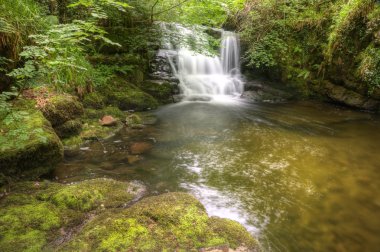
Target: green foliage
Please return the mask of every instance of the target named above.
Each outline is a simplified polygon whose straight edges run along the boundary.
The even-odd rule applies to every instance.
[[[91,81],[91,77],[94,70],[90,63],[86,59],[84,54],[85,50],[94,49],[87,46],[95,41],[101,41],[105,43],[115,44],[104,37],[105,31],[96,26],[94,23],[82,21],[74,21],[73,23],[57,25],[53,27],[44,34],[30,36],[34,42],[34,46],[26,46],[20,55],[25,61],[24,67],[13,70],[9,75],[17,80],[20,87],[24,88],[28,85],[34,84],[32,81],[37,82],[41,79],[45,80],[59,90],[72,90],[76,87],[81,86],[85,86]]]
[[[360,60],[360,64],[358,68],[357,73],[369,86],[369,91],[370,93],[376,88],[380,87],[380,48],[376,48],[372,45],[359,55]]]
[[[240,27],[243,43],[247,49],[244,57],[247,64],[258,70],[269,72],[274,69],[281,73],[282,80],[294,83],[307,88],[307,80],[317,81],[324,79],[332,79],[339,83],[344,82],[349,79],[354,80],[359,85],[364,83],[369,92],[378,86],[380,70],[378,63],[379,43],[378,32],[380,28],[380,6],[372,0],[340,0],[330,1],[318,0],[310,1],[300,0],[282,1],[268,0],[264,1],[248,0],[243,11],[235,18],[240,21]]]
[[[14,86],[10,92],[4,92],[0,93],[0,120],[2,120],[10,114],[12,113],[12,104],[8,101],[12,98],[19,95],[18,94],[17,90]]]
[[[0,6],[0,55],[1,53],[1,48],[8,48],[8,52],[6,52],[6,56],[11,59],[17,60],[17,56],[22,46],[28,42],[28,36],[38,32],[46,28],[47,24],[44,19],[44,10],[35,0],[2,0]]]

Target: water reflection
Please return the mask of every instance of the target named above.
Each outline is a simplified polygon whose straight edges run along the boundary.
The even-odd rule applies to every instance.
[[[151,193],[182,190],[190,191],[200,199],[210,214],[234,219],[242,223],[259,238],[266,251],[376,251],[380,246],[380,195],[379,164],[380,142],[379,119],[372,115],[316,103],[278,104],[264,104],[232,103],[225,106],[217,103],[193,102],[168,106],[157,112],[160,123],[155,127],[147,128],[145,132],[136,132],[133,138],[124,132],[104,144],[108,152],[103,154],[103,147],[98,144],[91,145],[89,150],[74,158],[70,159],[57,169],[59,179],[67,181],[99,176],[105,176],[123,180],[142,180],[149,186]],[[141,160],[129,165],[127,158],[131,141],[154,138],[156,142],[152,151],[141,156]]]

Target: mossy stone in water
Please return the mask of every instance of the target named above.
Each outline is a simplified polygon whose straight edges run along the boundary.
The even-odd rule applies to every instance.
[[[0,122],[0,172],[7,176],[22,177],[20,176],[31,177],[37,177],[52,170],[56,164],[62,160],[63,156],[63,146],[50,124],[39,111],[33,110],[15,110]]]
[[[68,245],[63,248],[64,251],[168,251],[196,251],[201,248],[206,248],[226,245],[231,248],[236,248],[240,246],[244,246],[252,251],[258,250],[258,245],[255,239],[239,224],[233,221],[216,218],[209,218],[202,204],[191,195],[184,193],[168,193],[163,195],[146,198],[132,206],[131,208],[113,213],[105,213],[88,223],[81,232]]]

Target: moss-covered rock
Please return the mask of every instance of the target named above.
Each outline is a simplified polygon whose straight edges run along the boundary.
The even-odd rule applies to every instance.
[[[139,128],[143,127],[143,122],[139,115],[135,114],[131,114],[126,117],[126,125],[131,128]]]
[[[50,124],[38,110],[15,110],[0,122],[0,173],[9,176],[24,176],[37,177],[52,170],[56,164],[62,160],[63,156],[63,147],[59,139]]]
[[[81,132],[82,128],[82,121],[79,119],[75,119],[77,120],[71,120],[67,121],[61,125],[56,127],[55,130],[57,134],[60,138],[67,138],[74,135],[78,135]]]
[[[49,98],[45,106],[41,108],[44,115],[51,123],[53,127],[61,125],[67,121],[75,119],[83,115],[84,109],[83,111],[83,106],[76,97],[66,94],[61,94],[59,95],[55,95]]]
[[[106,139],[115,135],[119,131],[124,127],[122,122],[126,120],[125,119],[127,114],[116,107],[109,106],[102,109],[94,109],[86,108],[84,114],[82,127],[80,133],[77,135],[73,135],[70,137],[62,140],[66,151],[73,151],[78,150],[83,143],[88,141]],[[98,121],[105,115],[110,115],[115,118],[120,121],[114,126],[110,127],[103,127]]]
[[[107,85],[102,92],[104,92],[107,98],[107,104],[116,106],[122,110],[131,110],[142,111],[155,108],[158,106],[158,102],[150,95],[141,90],[140,88],[132,84],[127,82],[121,78],[114,78]]]
[[[159,81],[146,81],[140,85],[140,88],[145,92],[149,94],[159,101],[159,102],[163,104],[172,103],[173,101],[173,97],[172,97],[175,92],[174,89],[175,89],[173,85],[168,82],[164,81],[165,82]]]
[[[217,218],[209,218],[204,208],[199,201],[189,194],[183,193],[168,193],[159,196],[151,197],[145,199],[132,206],[131,208],[115,213],[116,212],[103,214],[86,224],[83,230],[67,245],[62,250],[67,251],[185,251],[196,251],[201,248],[205,248],[226,245],[231,248],[236,248],[243,245],[252,251],[258,249],[258,245],[254,238],[239,224],[233,221]]]
[[[112,106],[108,106],[101,109],[85,109],[85,118],[90,119],[96,119],[96,120],[100,119],[104,116],[106,115],[110,115],[122,121],[126,120],[125,119],[126,113],[122,111],[117,107]]]
[[[129,183],[119,182],[109,179],[95,179],[74,184],[66,185],[48,182],[25,182],[12,185],[11,193],[0,200],[0,251],[30,251],[55,250],[56,243],[54,241],[60,239],[72,228],[79,225],[84,221],[87,215],[91,210],[91,215],[95,215],[108,209],[123,206],[139,195],[142,190],[142,186],[136,183]]]
[[[116,106],[123,110],[129,110],[142,111],[157,108],[158,102],[150,95],[142,91],[138,88],[134,87],[126,87],[121,90],[112,92],[108,94],[108,103]]]
[[[105,97],[101,94],[98,92],[93,92],[91,93],[86,95],[83,100],[83,105],[87,108],[101,109],[105,107]]]

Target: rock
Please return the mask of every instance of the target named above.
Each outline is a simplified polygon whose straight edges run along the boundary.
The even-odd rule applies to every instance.
[[[81,131],[83,126],[81,120],[79,119],[75,119],[77,120],[71,120],[67,121],[61,125],[56,127],[55,130],[57,134],[60,138],[67,138],[74,135],[78,135]]]
[[[144,82],[139,86],[145,92],[149,94],[159,101],[162,104],[172,103],[173,101],[173,97],[172,97],[176,92],[176,85],[172,85],[167,81],[153,80],[149,80]]]
[[[105,212],[92,220],[86,223],[83,229],[67,244],[62,249],[66,251],[142,251],[196,251],[202,248],[209,247],[227,247],[232,249],[236,249],[240,247],[246,247],[248,251],[258,251],[259,247],[257,241],[238,223],[234,221],[214,217],[210,218],[199,201],[189,194],[183,193],[169,193],[158,196],[148,197],[136,203],[129,208],[116,212]]]
[[[373,99],[367,96],[364,96],[351,90],[347,89],[343,86],[335,85],[330,82],[326,81],[324,82],[323,83],[323,88],[324,92],[331,100],[348,105],[349,106],[362,109],[371,110],[378,110],[380,107],[380,101],[378,100]]]
[[[282,102],[288,100],[294,99],[294,95],[286,91],[278,89],[277,87],[273,87],[271,83],[266,83],[258,81],[250,81],[245,84],[244,88],[245,90],[242,95],[242,98],[257,102]]]
[[[53,127],[61,125],[67,121],[75,119],[80,117],[83,115],[84,111],[83,107],[76,97],[66,94],[59,95],[55,95],[49,98],[46,105],[44,107],[40,108],[44,115],[51,123]]]
[[[105,97],[98,92],[92,92],[92,93],[85,95],[84,99],[83,100],[83,105],[87,108],[101,109],[105,107]]]
[[[146,93],[136,86],[126,82],[122,79],[114,79],[108,86],[109,90],[105,90],[107,97],[107,103],[116,106],[122,110],[130,110],[141,111],[153,109],[157,108],[158,102],[150,95]]]
[[[0,204],[0,251],[57,251],[57,246],[67,241],[71,236],[74,229],[82,224],[88,216],[94,216],[108,209],[113,209],[124,206],[136,199],[140,198],[145,191],[140,183],[129,183],[119,182],[109,179],[94,179],[68,185],[48,182],[42,182],[38,183],[30,182],[18,183],[11,185],[11,189],[9,194],[1,199]]]
[[[112,106],[108,106],[101,109],[96,109],[86,108],[85,111],[85,118],[94,119],[99,119],[106,115],[110,115],[113,117],[118,119],[122,121],[125,120],[125,116],[126,114],[117,107]]]
[[[130,151],[132,155],[139,155],[145,153],[149,151],[153,148],[153,145],[151,143],[145,142],[134,142],[130,147]]]
[[[141,123],[143,122],[141,118],[137,115],[136,114],[132,114],[128,116],[127,115],[126,121],[126,125],[129,127],[133,129],[143,129],[145,126]]]
[[[18,177],[24,176],[34,178],[51,171],[57,163],[61,161],[63,157],[63,146],[50,124],[38,110],[15,110],[0,122],[0,172],[7,176]]]
[[[111,116],[107,115],[106,116],[102,116],[104,117],[100,120],[99,119],[99,123],[103,126],[115,126],[117,124],[117,120]]]

